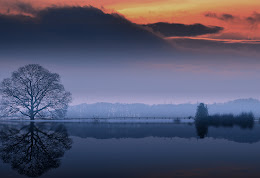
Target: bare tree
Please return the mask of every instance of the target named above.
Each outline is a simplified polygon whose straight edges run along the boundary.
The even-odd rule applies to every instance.
[[[4,79],[1,84],[0,88],[0,92],[2,96],[2,102],[1,107],[3,112],[5,116],[14,114],[19,113],[25,116],[29,116],[32,121],[37,117],[64,117],[68,107],[68,104],[71,100],[71,95],[69,92],[65,91],[64,87],[60,82],[60,77],[57,73],[52,73],[38,64],[30,64],[25,66],[18,69],[17,71],[13,72],[11,78]]]

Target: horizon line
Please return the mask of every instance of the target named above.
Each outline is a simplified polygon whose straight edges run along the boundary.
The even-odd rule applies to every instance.
[[[250,97],[248,98],[240,98],[229,100],[222,102],[213,102],[209,103],[201,101],[193,102],[176,103],[159,103],[155,104],[157,103],[152,104],[137,102],[130,103],[118,102],[104,102],[104,101],[89,103],[82,103],[70,105],[68,106],[76,106],[85,104],[89,105],[100,104],[117,104],[128,105],[139,104],[152,106],[157,105],[179,105],[190,104],[194,105],[195,104],[204,103],[209,105],[216,104],[223,104],[239,100],[256,100],[260,102],[260,100],[255,98]]]

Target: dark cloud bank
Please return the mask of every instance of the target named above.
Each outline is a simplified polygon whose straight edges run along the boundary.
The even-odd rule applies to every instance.
[[[22,8],[26,10],[26,12],[34,12],[33,16],[17,15],[0,15],[0,30],[1,46],[8,46],[16,48],[24,48],[28,47],[39,48],[43,47],[60,49],[64,49],[68,48],[73,49],[95,49],[107,51],[115,50],[115,52],[120,52],[120,50],[128,50],[129,52],[146,51],[156,48],[158,51],[165,52],[173,47],[167,42],[158,36],[138,25],[134,24],[117,14],[106,14],[102,11],[93,7],[77,7],[49,8],[39,11],[33,11],[32,8],[23,5]]]
[[[163,23],[149,24],[144,26],[132,23],[123,17],[117,14],[106,14],[101,10],[90,6],[84,7],[53,7],[40,10],[35,9],[29,4],[17,4],[15,6],[17,11],[24,15],[0,14],[0,54],[1,52],[0,60],[19,59],[34,59],[39,61],[43,60],[50,60],[54,59],[58,62],[62,61],[71,64],[73,60],[75,64],[84,61],[97,63],[99,61],[109,63],[145,61],[154,61],[158,62],[167,61],[195,60],[194,53],[190,51],[188,43],[188,48],[179,40],[165,40],[162,36],[194,36],[206,34],[219,33],[224,28],[215,26],[205,26],[201,24],[186,25],[182,24],[171,24]],[[198,53],[204,53],[205,51],[202,47]],[[216,47],[213,43],[212,48]],[[200,44],[202,41],[196,41]]]
[[[196,36],[201,35],[218,33],[222,31],[223,29],[222,27],[214,26],[207,26],[200,24],[195,24],[189,25],[173,23],[167,23],[159,22],[161,23],[157,23],[145,25],[143,26],[151,28],[153,31],[158,32],[167,37],[172,36]]]
[[[168,58],[170,56],[177,54],[178,48],[170,42],[165,40],[157,32],[166,36],[193,36],[212,33],[219,33],[223,28],[219,27],[209,27],[199,24],[190,25],[158,23],[144,26],[132,23],[123,17],[117,14],[106,14],[101,10],[90,6],[84,7],[53,7],[40,10],[34,9],[30,4],[22,3],[16,3],[15,8],[19,13],[28,15],[20,15],[0,14],[0,51],[4,54],[11,50],[16,50],[16,52],[36,54],[40,52],[44,54],[47,53],[60,53],[65,54],[72,51],[80,55],[88,53],[88,56],[102,57],[110,55],[123,56],[127,53],[127,57],[131,56],[135,57],[137,54],[140,58],[152,56],[153,58],[158,57]],[[150,26],[153,30],[147,29]]]

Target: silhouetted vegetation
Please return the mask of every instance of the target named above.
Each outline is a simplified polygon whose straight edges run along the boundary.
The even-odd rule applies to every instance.
[[[252,128],[254,124],[254,115],[251,113],[241,113],[240,115],[236,116],[235,116],[231,114],[227,114],[221,115],[217,114],[212,116],[208,116],[208,121],[209,125],[217,127],[221,126],[232,127],[236,125],[241,127],[242,128]]]
[[[13,72],[11,78],[4,79],[1,84],[0,89],[0,93],[2,96],[1,106],[1,110],[4,114],[4,116],[11,116],[18,113],[24,116],[28,116],[32,121],[37,117],[44,118],[48,117],[55,118],[62,118],[64,117],[68,107],[68,104],[71,100],[71,95],[69,92],[65,91],[64,87],[60,82],[60,77],[57,73],[52,73],[46,69],[39,65],[35,64],[30,64],[23,67],[20,67],[17,71]]]
[[[207,106],[203,103],[200,103],[197,108],[196,115],[195,117],[200,119],[205,118],[209,117],[208,116],[208,110]]]
[[[254,116],[251,112],[249,113],[242,113],[236,116],[232,114],[225,114],[221,115],[219,114],[211,115],[213,116],[208,115],[208,110],[207,106],[203,103],[199,103],[201,104],[197,107],[196,117],[195,118],[195,122],[197,133],[197,134],[200,138],[204,138],[207,135],[209,126],[220,127],[228,127],[239,126],[239,127],[244,129],[249,128],[247,129],[252,129],[254,125]]]
[[[202,118],[196,117],[195,121],[196,131],[197,129],[197,134],[200,138],[204,138],[207,135],[209,126],[218,127],[229,127],[238,126],[243,129],[252,129],[254,125],[254,115],[251,113],[241,113],[240,115],[236,116],[235,116],[231,114],[224,114],[222,115],[218,114],[206,117],[200,117]]]
[[[209,126],[213,126],[218,127],[222,126],[227,127],[232,127],[236,125],[241,127],[242,128],[252,128],[254,124],[254,115],[251,113],[241,113],[240,115],[236,116],[235,116],[231,114],[224,114],[222,115],[218,114],[206,117],[201,118],[197,118],[195,119],[196,123],[201,123],[206,124]]]

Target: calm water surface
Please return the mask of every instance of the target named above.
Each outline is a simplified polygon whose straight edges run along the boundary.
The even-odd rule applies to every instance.
[[[200,177],[260,177],[260,124],[255,124],[253,128],[243,129],[239,127],[210,127],[205,130],[198,130],[194,124],[124,124],[88,123],[41,123],[19,122],[2,122],[0,125],[0,154],[1,158],[0,167],[0,177],[7,177],[73,177],[81,178],[108,177]]]

